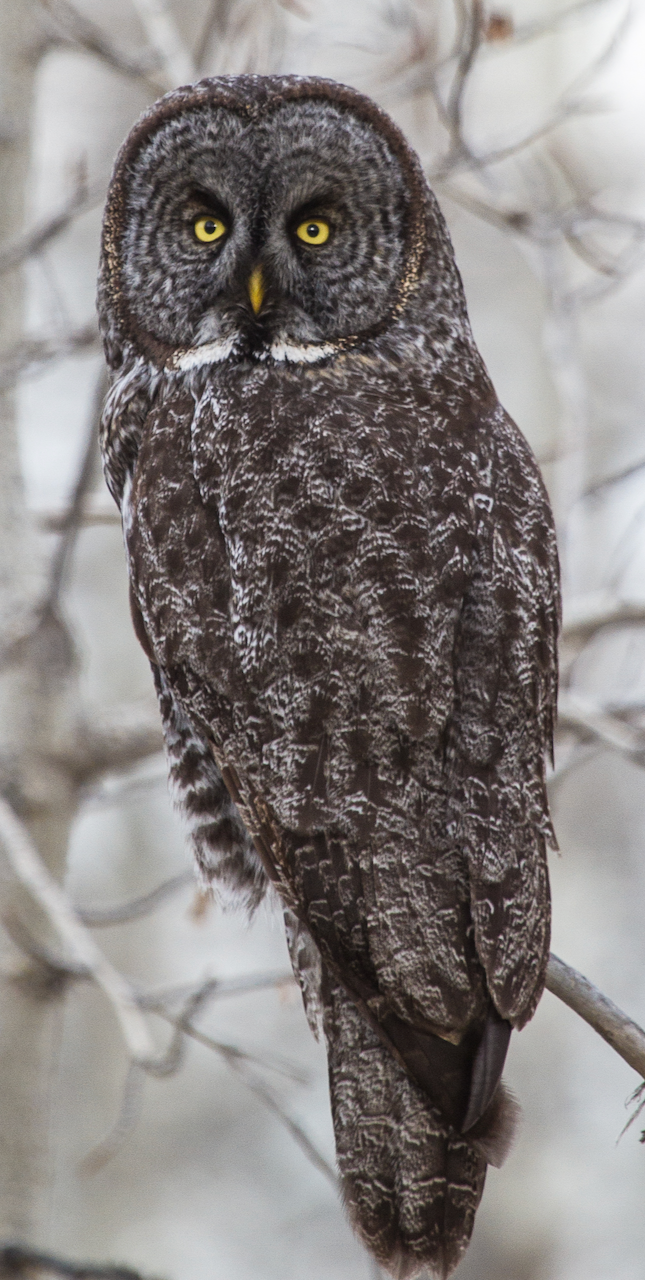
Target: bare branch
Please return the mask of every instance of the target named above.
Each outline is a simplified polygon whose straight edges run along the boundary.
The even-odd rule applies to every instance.
[[[146,758],[163,752],[163,735],[157,707],[152,707],[125,707],[115,711],[109,719],[95,719],[91,725],[87,723],[79,729],[76,744],[67,761],[79,782],[88,784],[104,773],[124,771]],[[166,777],[165,764],[161,776]]]
[[[155,1013],[176,1028],[178,1032],[195,1040],[205,1047],[213,1050],[225,1058],[228,1063],[245,1063],[271,1070],[300,1084],[307,1084],[308,1076],[290,1062],[275,1055],[258,1055],[242,1049],[235,1045],[217,1040],[195,1027],[184,1012],[176,1015],[169,1011],[164,1002],[149,995],[143,994],[139,1001],[140,1006]],[[191,1001],[196,1001],[202,1006],[217,990],[218,983],[216,979],[208,979],[190,996],[187,1006],[191,1008]],[[168,1061],[174,1063],[175,1048],[168,1056]],[[167,1070],[162,1070],[159,1074],[168,1074],[175,1069],[174,1065]]]
[[[645,605],[610,601],[605,604],[598,604],[597,599],[591,599],[588,604],[584,599],[574,608],[570,609],[563,626],[562,640],[585,645],[598,631],[608,627],[634,625],[642,625],[645,621]]]
[[[557,763],[553,770],[547,774],[547,786],[551,802],[560,785],[571,773],[597,756],[602,748],[602,744],[595,741],[577,745],[575,750],[571,751],[566,759],[561,763]]]
[[[121,521],[119,513],[112,499],[106,500],[107,492],[98,492],[87,494],[85,505],[81,513],[79,522],[82,527],[109,526],[121,526]],[[52,533],[59,533],[63,531],[68,517],[68,512],[63,509],[47,509],[39,508],[33,510],[33,516],[37,526],[45,532]]]
[[[645,1108],[645,1081],[643,1081],[628,1099],[626,1105],[637,1103],[636,1108],[632,1115],[627,1122],[618,1138],[621,1138],[624,1134],[640,1116]],[[645,1145],[645,1131],[642,1131],[639,1141]]]
[[[484,41],[485,28],[480,0],[472,0],[471,6],[461,6],[462,18],[457,51],[457,66],[445,105],[436,81],[438,66],[428,73],[423,88],[431,92],[441,119],[449,134],[450,144],[447,155],[429,176],[432,182],[443,182],[458,168],[483,170],[520,153],[551,133],[560,125],[571,118],[597,111],[599,106],[584,97],[588,86],[615,54],[627,32],[632,15],[629,5],[610,40],[597,58],[572,81],[547,119],[528,134],[514,142],[478,156],[464,138],[463,121],[463,99],[476,58],[482,48],[494,48],[497,42]]]
[[[91,977],[90,972],[86,966],[62,959],[48,947],[34,938],[30,929],[17,915],[5,911],[2,915],[2,924],[17,948],[32,962],[28,967],[18,968],[10,962],[2,969],[2,976],[21,986],[25,986],[33,993],[37,992],[42,997],[57,996],[72,981],[86,980]]]
[[[171,89],[177,86],[192,83],[197,77],[196,69],[190,52],[181,38],[169,8],[165,0],[132,0],[151,47],[157,55],[165,83],[163,88]]]
[[[143,1104],[145,1072],[139,1064],[130,1061],[126,1075],[120,1109],[115,1122],[110,1130],[105,1136],[82,1160],[79,1167],[79,1173],[90,1176],[98,1172],[119,1152],[133,1132],[139,1121]]]
[[[123,976],[114,969],[75,914],[65,894],[44,865],[25,827],[4,799],[0,798],[0,836],[9,862],[18,878],[39,904],[63,941],[69,947],[73,963],[86,968],[108,999],[120,1024],[123,1036],[133,1059],[148,1067],[154,1059],[155,1047],[131,988]]]
[[[91,1175],[98,1171],[120,1150],[135,1128],[140,1115],[143,1099],[144,1074],[139,1064],[131,1063],[126,1078],[121,1105],[115,1124],[106,1136],[82,1161],[81,1171]],[[215,995],[219,995],[221,983],[214,979],[208,979],[196,989],[184,990],[182,1011],[172,1023],[174,1029],[173,1036],[164,1057],[156,1063],[154,1075],[166,1077],[177,1073],[183,1063],[185,1037],[193,1032],[191,1020],[203,1005]],[[214,1048],[230,1063],[231,1055],[242,1061],[259,1061],[235,1046],[223,1045],[204,1036],[200,1041]],[[143,996],[139,998],[140,1006],[161,1012],[159,997]],[[293,1071],[289,1063],[289,1076],[301,1081],[300,1073]],[[271,1062],[260,1060],[264,1066],[277,1068]],[[243,986],[239,989],[256,989]],[[261,982],[256,979],[256,988]]]
[[[546,988],[566,1004],[585,1021],[641,1076],[645,1078],[645,1032],[605,996],[585,977],[552,953],[548,965],[546,983]]]
[[[291,970],[246,975],[229,979],[210,979],[211,984],[210,999],[250,993],[260,990],[275,988],[297,987],[297,982]],[[155,1002],[162,1001],[167,1007],[175,999],[184,1000],[194,989],[194,984],[184,984],[178,987],[163,988],[139,999],[140,1007],[145,1008],[149,999]]]
[[[18,378],[25,373],[34,374],[51,361],[92,349],[99,350],[99,338],[96,322],[92,322],[62,334],[41,339],[28,339],[9,349],[0,365],[0,390],[9,388],[14,385]]]
[[[320,1152],[300,1125],[290,1116],[276,1096],[265,1084],[249,1073],[238,1059],[232,1057],[227,1064],[236,1072],[248,1087],[282,1123],[311,1162],[331,1183],[335,1190],[338,1191],[338,1178],[333,1168]]]
[[[48,588],[42,608],[55,611],[59,603],[61,591],[68,572],[79,530],[84,506],[89,489],[93,481],[98,457],[98,433],[102,408],[107,388],[107,377],[105,369],[102,365],[96,383],[89,414],[85,445],[78,474],[61,532],[61,536],[51,563]]]
[[[126,768],[122,771],[108,772],[95,781],[91,780],[84,791],[83,798],[85,804],[98,807],[119,805],[128,800],[136,800],[145,795],[152,788],[163,787],[167,789],[168,781],[167,761],[160,745],[158,751],[139,757],[132,768]]]
[[[146,51],[142,56],[132,57],[118,48],[100,26],[83,14],[68,0],[40,0],[41,5],[51,20],[55,34],[77,47],[97,56],[104,62],[116,70],[130,77],[147,79],[158,90],[161,86],[158,76],[157,60],[151,51]]]
[[[604,746],[619,753],[641,767],[645,767],[645,734],[611,714],[601,709],[574,693],[563,693],[559,699],[558,722],[560,728],[571,729],[595,740]]]
[[[253,1060],[250,1055],[242,1052],[234,1046],[226,1045],[204,1036],[188,1023],[179,1021],[177,1025],[186,1033],[209,1047],[215,1048],[224,1059],[229,1067],[241,1078],[246,1085],[278,1118],[317,1169],[338,1189],[338,1182],[336,1174],[326,1159],[319,1151],[301,1126],[290,1116],[272,1090],[249,1071],[247,1064]],[[160,1010],[161,1015],[172,1021],[171,1017]]]
[[[69,1277],[75,1280],[143,1280],[141,1274],[128,1268],[109,1264],[101,1266],[73,1263],[56,1256],[40,1252],[20,1245],[8,1244],[0,1247],[0,1277],[4,1280],[10,1280],[10,1277],[24,1277],[24,1280],[50,1280],[50,1277]]]
[[[626,36],[629,28],[634,18],[634,12],[631,0],[627,0],[624,12],[611,37],[598,56],[590,62],[569,87],[564,98],[573,101],[579,98],[598,75],[609,63],[615,55]]]
[[[645,458],[637,462],[632,464],[609,476],[601,479],[589,485],[581,496],[583,498],[593,497],[605,489],[620,483],[624,480],[645,469]]]
[[[471,4],[464,6],[461,15],[461,29],[459,37],[459,49],[456,67],[445,108],[441,113],[449,131],[451,143],[449,156],[444,163],[446,169],[453,167],[456,161],[462,158],[472,159],[471,153],[463,137],[463,101],[469,77],[482,42],[483,32],[483,6],[480,0],[472,0]],[[435,99],[439,105],[440,99],[439,95],[435,93]]]
[[[39,253],[56,237],[69,227],[71,223],[83,213],[103,203],[105,196],[106,182],[100,182],[87,189],[80,185],[58,212],[18,239],[0,248],[0,275],[13,269],[30,257]]]
[[[194,884],[195,878],[192,870],[186,870],[160,884],[153,890],[144,895],[114,907],[75,907],[76,913],[81,922],[88,927],[105,927],[130,922],[151,914],[154,910],[190,884]]]

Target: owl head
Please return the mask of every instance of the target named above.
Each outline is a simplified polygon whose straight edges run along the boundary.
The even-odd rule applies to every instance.
[[[434,307],[437,323],[455,309],[465,318],[461,286],[444,224],[415,155],[396,126],[373,102],[351,89],[329,81],[296,77],[239,76],[210,79],[167,95],[139,120],[119,153],[108,198],[104,226],[99,309],[110,363],[117,364],[124,341],[161,368],[180,371],[223,361],[319,362],[381,334],[410,308],[421,287],[426,311]]]

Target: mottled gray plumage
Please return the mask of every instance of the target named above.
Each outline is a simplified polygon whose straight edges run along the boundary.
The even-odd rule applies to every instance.
[[[112,379],[101,432],[107,481],[122,511],[135,627],[155,671],[173,785],[189,821],[203,876],[255,906],[270,879],[284,903],[290,950],[312,1026],[324,1025],[339,1166],[349,1213],[366,1244],[395,1277],[450,1274],[468,1242],[488,1162],[501,1163],[511,1138],[515,1107],[499,1081],[511,1027],[525,1025],[542,994],[549,944],[549,894],[545,850],[553,838],[545,792],[544,757],[553,729],[559,596],[554,527],[538,468],[523,438],[499,405],[469,328],[462,288],[445,225],[415,157],[392,122],[367,99],[329,81],[249,76],[211,80],[166,96],[134,128],[117,161],[106,210],[99,298],[102,331]],[[222,218],[228,232],[213,246],[197,242],[193,226],[201,212]],[[301,218],[324,218],[331,235],[320,247],[301,243],[294,230]],[[247,282],[261,266],[265,300],[252,309]]]

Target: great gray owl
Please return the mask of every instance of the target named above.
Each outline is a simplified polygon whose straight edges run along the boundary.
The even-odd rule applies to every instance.
[[[135,629],[154,669],[174,790],[187,816],[201,873],[256,906],[271,881],[285,909],[291,954],[311,1022],[323,1017],[339,1168],[348,1212],[370,1251],[396,1277],[451,1273],[468,1243],[488,1164],[502,1162],[516,1109],[500,1080],[510,1031],[530,1019],[542,992],[549,945],[549,896],[545,849],[553,837],[545,794],[544,751],[553,731],[559,603],[557,556],[549,504],[529,446],[500,406],[472,336],[449,235],[416,157],[390,119],[359,93],[323,79],[242,76],[207,80],[167,95],[138,121],[117,158],[105,219],[98,307],[112,381],[101,429],[107,482],[122,511]]]

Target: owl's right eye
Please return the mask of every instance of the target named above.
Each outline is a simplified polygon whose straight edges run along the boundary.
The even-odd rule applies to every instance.
[[[197,239],[203,243],[212,243],[222,238],[226,233],[228,229],[225,223],[217,217],[205,215],[207,216],[200,216],[194,223],[194,232]]]

